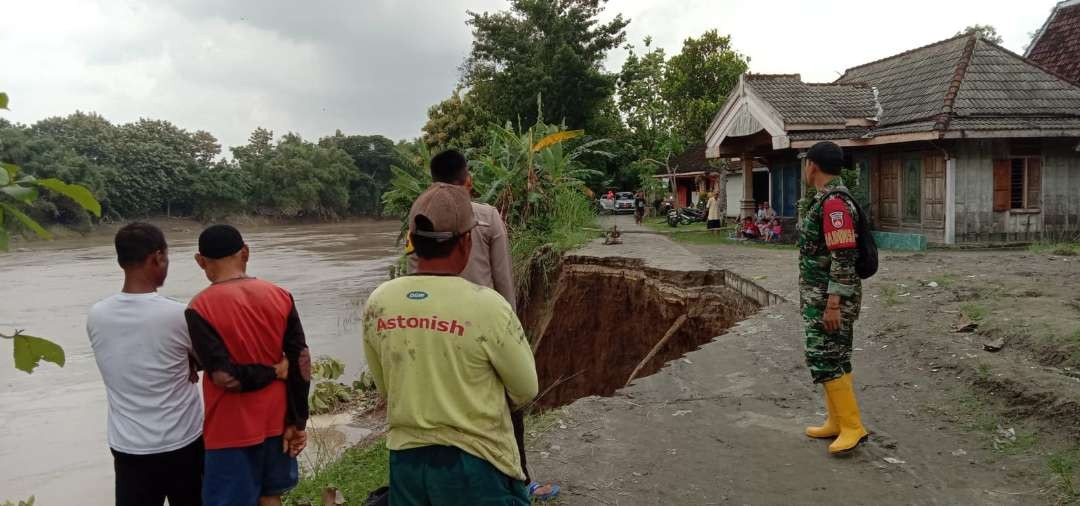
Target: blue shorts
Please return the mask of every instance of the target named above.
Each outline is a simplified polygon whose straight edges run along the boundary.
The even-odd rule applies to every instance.
[[[209,450],[205,454],[205,465],[203,481],[203,506],[216,506],[256,505],[260,497],[280,496],[298,484],[298,464],[296,458],[292,458],[282,451],[282,436],[267,438],[263,443],[247,447]]]

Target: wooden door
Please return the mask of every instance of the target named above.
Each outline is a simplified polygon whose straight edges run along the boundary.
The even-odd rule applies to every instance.
[[[946,162],[944,158],[939,156],[926,156],[923,161],[923,227],[930,228],[944,229],[945,223],[945,186]]]
[[[899,200],[899,180],[901,165],[901,159],[897,157],[886,157],[882,159],[879,192],[880,223],[884,226],[898,226],[900,217]]]

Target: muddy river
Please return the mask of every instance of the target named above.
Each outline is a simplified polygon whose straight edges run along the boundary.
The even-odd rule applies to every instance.
[[[30,334],[51,338],[63,346],[68,356],[64,369],[45,363],[32,376],[15,370],[11,361],[11,341],[0,341],[0,472],[0,502],[36,496],[40,505],[112,505],[112,463],[106,441],[106,401],[104,387],[94,361],[85,332],[85,312],[94,302],[119,290],[123,277],[116,264],[110,235],[100,233],[88,238],[40,244],[0,255],[0,329],[6,333],[18,327]],[[364,368],[359,317],[362,304],[372,289],[386,279],[396,251],[397,223],[388,221],[314,225],[242,228],[252,252],[249,274],[278,283],[294,294],[310,345],[316,355],[329,355],[345,360],[348,375],[355,375]],[[171,274],[160,293],[186,302],[208,283],[192,259],[198,229],[191,225],[163,226],[170,241]]]

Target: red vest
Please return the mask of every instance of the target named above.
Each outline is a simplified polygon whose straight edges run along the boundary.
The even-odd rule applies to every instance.
[[[287,291],[269,282],[256,279],[240,279],[212,285],[197,295],[188,306],[197,312],[217,331],[229,352],[232,362],[238,364],[261,364],[271,366],[283,359],[283,341],[287,320],[292,308],[292,299]],[[228,392],[205,378],[202,383],[205,407],[204,440],[206,449],[238,448],[262,443],[266,438],[283,435],[286,407],[286,384],[277,380],[259,391],[238,393]]]

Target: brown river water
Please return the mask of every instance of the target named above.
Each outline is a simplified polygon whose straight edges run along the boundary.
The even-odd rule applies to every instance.
[[[110,236],[103,233],[84,238],[34,244],[0,255],[0,331],[8,333],[17,328],[55,341],[65,348],[68,363],[62,369],[46,362],[31,375],[13,369],[10,341],[0,340],[0,462],[0,501],[23,499],[34,494],[41,505],[107,505],[113,503],[112,462],[106,440],[106,395],[85,331],[86,312],[93,303],[120,290],[123,275],[116,264]],[[252,252],[249,274],[280,284],[293,293],[314,355],[328,355],[344,360],[348,377],[364,369],[359,314],[368,294],[388,276],[389,268],[400,249],[396,244],[398,225],[396,221],[368,221],[313,225],[241,227]],[[186,302],[208,283],[193,259],[198,228],[186,224],[163,227],[170,242],[170,274],[161,294]]]

